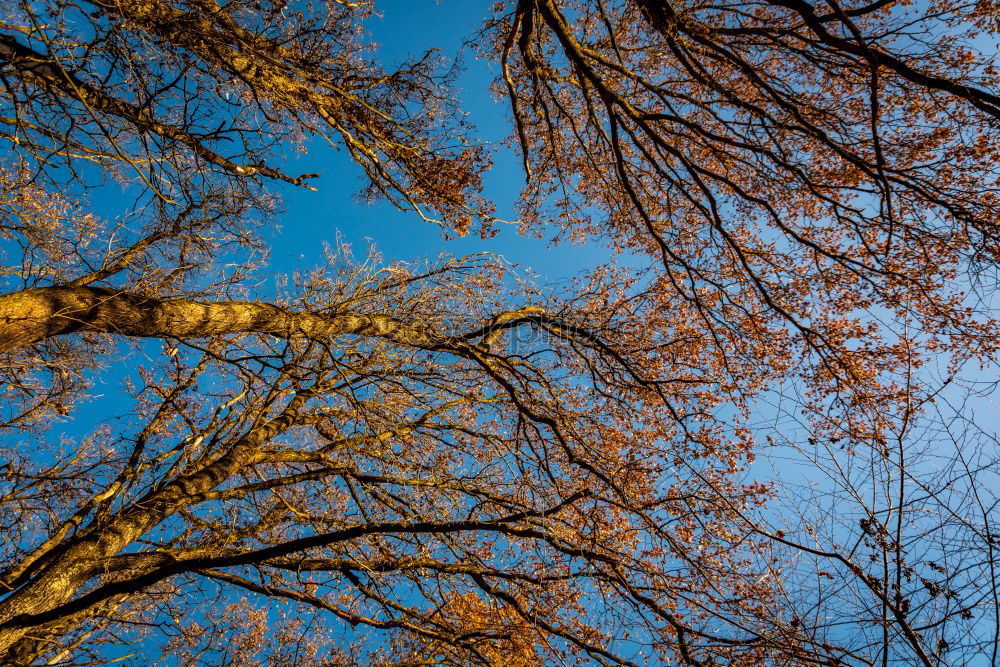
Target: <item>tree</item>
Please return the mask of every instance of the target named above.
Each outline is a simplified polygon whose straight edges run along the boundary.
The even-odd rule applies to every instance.
[[[753,552],[733,508],[755,504],[766,490],[739,482],[750,441],[711,419],[717,383],[692,364],[703,352],[627,286],[627,276],[593,276],[567,296],[515,285],[500,262],[482,257],[418,265],[358,263],[334,249],[327,267],[302,275],[264,303],[246,287],[259,246],[253,230],[269,212],[267,182],[306,187],[313,177],[286,175],[276,147],[320,134],[348,150],[369,179],[369,190],[461,232],[490,213],[476,193],[485,154],[465,134],[431,55],[388,74],[357,55],[367,6],[303,7],[202,3],[25,3],[7,12],[0,42],[10,154],[4,173],[4,238],[17,259],[8,266],[9,293],[0,298],[9,440],[3,455],[4,593],[0,601],[0,652],[4,663],[108,661],[135,644],[179,662],[531,662],[588,658],[616,662],[655,656],[727,656],[746,661],[778,642],[763,611],[770,586],[745,580]],[[95,369],[115,355],[117,339],[162,339],[150,362],[132,370],[119,417],[72,441],[49,440],[51,423],[75,410]],[[85,208],[86,191],[103,177],[123,184],[134,200],[120,223],[110,224]],[[353,655],[336,651],[346,634],[348,643],[374,636]],[[274,628],[276,642],[265,645],[254,622]],[[236,261],[239,269],[218,279],[216,268]],[[510,340],[526,328],[538,332],[533,341]]]
[[[448,331],[448,317],[459,312],[463,321],[489,290],[479,265],[452,263],[416,275],[403,269],[314,275],[295,289],[298,317],[269,304],[159,302],[100,290],[97,303],[78,308],[61,297],[61,312],[97,314],[89,321],[125,335],[156,335],[131,326],[169,321],[175,333],[157,368],[143,369],[134,389],[136,431],[119,425],[96,432],[72,452],[32,457],[10,451],[8,507],[23,532],[3,579],[11,594],[3,601],[7,660],[22,661],[50,653],[49,635],[71,632],[54,645],[60,651],[120,623],[207,624],[181,602],[187,596],[214,597],[213,585],[239,588],[313,607],[348,623],[405,631],[397,652],[403,661],[445,650],[488,662],[490,654],[517,649],[533,660],[566,650],[613,657],[608,640],[618,629],[611,619],[595,627],[583,626],[587,588],[641,604],[664,625],[663,650],[686,644],[691,621],[677,620],[678,596],[703,596],[693,583],[742,589],[721,546],[738,539],[716,498],[723,487],[735,498],[754,491],[729,486],[738,453],[709,430],[681,435],[700,419],[682,404],[701,382],[647,380],[638,375],[680,348],[655,344],[611,320],[580,329],[568,307],[500,312],[474,330]],[[261,310],[296,324],[271,325],[252,315],[254,335],[222,339],[203,329],[194,342],[177,326],[247,321],[240,313]],[[550,333],[553,343],[541,358],[505,353],[502,342],[507,332],[530,324]],[[675,478],[679,464],[660,460],[668,440],[672,456],[701,471],[700,481]],[[644,404],[676,403],[677,422],[665,422]],[[638,554],[676,551],[691,567]],[[620,342],[613,351],[592,332],[612,329]],[[219,646],[181,643],[177,651],[217,651]],[[16,295],[25,300],[56,287]],[[705,542],[697,553],[682,546]]]
[[[690,319],[731,371],[744,375],[741,390],[758,393],[758,406],[778,428],[758,427],[784,444],[778,455],[807,463],[805,489],[785,485],[783,511],[757,520],[758,532],[773,540],[784,568],[788,614],[816,643],[834,647],[833,656],[853,664],[965,664],[998,656],[994,501],[987,490],[996,471],[995,424],[975,425],[968,396],[989,395],[996,369],[995,265],[997,258],[997,138],[996,7],[990,3],[796,2],[675,3],[656,0],[573,2],[522,0],[500,7],[491,27],[491,52],[503,65],[497,89],[510,100],[528,180],[523,216],[529,226],[555,211],[568,234],[610,237],[622,250],[646,252],[660,266],[653,294],[664,302],[687,304]]]
[[[9,446],[4,455],[4,594],[0,601],[0,652],[6,662],[106,660],[128,642],[148,641],[179,662],[352,662],[332,644],[367,640],[365,662],[529,664],[555,661],[817,664],[962,661],[997,650],[981,629],[996,613],[991,502],[980,493],[973,507],[946,494],[995,469],[987,449],[974,464],[963,446],[947,457],[958,471],[933,480],[912,453],[930,435],[929,407],[970,363],[993,364],[998,331],[987,302],[996,254],[996,74],[968,31],[997,29],[993,6],[802,3],[675,5],[652,0],[499,2],[480,43],[502,65],[496,91],[509,101],[528,180],[521,217],[528,232],[554,219],[575,239],[602,235],[614,248],[655,258],[648,273],[603,268],[561,292],[516,284],[497,260],[484,257],[379,267],[331,251],[329,267],[295,278],[283,293],[261,295],[250,288],[274,186],[313,187],[315,175],[290,175],[284,149],[320,135],[348,152],[376,195],[461,233],[493,223],[479,178],[489,161],[448,94],[449,74],[430,53],[384,73],[364,41],[365,3],[23,2],[4,12],[0,48],[9,157],[1,179],[8,290],[0,300]],[[129,338],[163,339],[153,363],[134,370],[125,416],[75,443],[49,443],[46,428],[80,401],[93,370]],[[821,500],[761,511],[765,499],[794,491],[747,481],[745,471],[767,431],[755,419],[801,419],[782,434],[836,484],[826,521]],[[104,178],[120,183],[134,201],[112,225],[85,209],[85,194]],[[974,577],[989,576],[995,598],[974,598]],[[272,645],[253,638],[256,626],[278,628]]]

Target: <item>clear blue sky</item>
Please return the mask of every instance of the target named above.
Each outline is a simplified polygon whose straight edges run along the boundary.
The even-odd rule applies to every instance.
[[[272,248],[270,270],[284,273],[300,268],[307,269],[323,262],[321,241],[333,243],[338,235],[360,254],[371,239],[386,261],[408,261],[437,256],[441,252],[459,256],[486,251],[500,254],[529,273],[534,269],[540,281],[564,279],[606,259],[609,251],[596,242],[579,247],[564,243],[554,248],[546,241],[519,235],[516,224],[502,225],[495,239],[484,240],[474,233],[465,238],[444,241],[441,229],[383,203],[364,205],[352,197],[362,186],[359,169],[350,162],[344,152],[336,152],[323,141],[312,141],[309,152],[291,171],[318,172],[323,176],[312,183],[319,191],[313,192],[288,186],[278,187],[287,212],[279,220],[280,232],[268,237]],[[462,105],[483,140],[497,144],[507,138],[510,126],[505,102],[495,102],[487,88],[497,72],[494,64],[476,58],[475,49],[462,47],[489,14],[491,3],[462,0],[420,1],[387,0],[377,4],[383,16],[367,23],[387,69],[413,54],[437,47],[449,59],[461,52],[465,69],[457,82]],[[514,208],[524,178],[519,158],[512,149],[501,147],[494,155],[494,167],[485,179],[487,196],[496,204],[498,218],[514,222],[516,217]]]
[[[373,243],[385,262],[430,260],[445,252],[453,257],[492,251],[519,267],[518,274],[537,283],[557,283],[608,260],[610,251],[594,240],[583,246],[565,243],[553,248],[548,240],[554,229],[542,239],[522,236],[517,229],[515,207],[524,179],[519,156],[512,149],[500,146],[510,131],[508,108],[503,101],[495,102],[488,88],[497,72],[494,64],[476,58],[475,49],[464,46],[490,14],[490,3],[461,0],[386,0],[376,3],[383,17],[371,19],[367,25],[386,69],[428,49],[437,48],[446,59],[461,54],[464,70],[456,83],[463,107],[482,140],[496,144],[493,169],[485,176],[486,195],[496,206],[498,217],[513,223],[500,225],[498,235],[485,241],[475,232],[464,238],[445,240],[442,229],[381,201],[367,206],[354,196],[364,187],[361,171],[342,150],[336,151],[320,138],[309,143],[310,151],[287,170],[298,173],[321,173],[321,178],[311,182],[317,192],[272,181],[265,185],[283,201],[284,213],[275,217],[271,228],[260,230],[272,253],[255,281],[259,288],[250,298],[271,299],[279,276],[324,265],[323,243],[336,244],[338,240],[352,245],[356,258],[363,258],[369,243]],[[100,372],[86,408],[55,427],[56,431],[77,437],[92,428],[96,420],[118,414],[122,378],[131,372],[144,354],[155,356],[161,349],[162,341],[122,341],[120,362]],[[119,185],[111,183],[87,192],[91,209],[114,221],[127,213]]]

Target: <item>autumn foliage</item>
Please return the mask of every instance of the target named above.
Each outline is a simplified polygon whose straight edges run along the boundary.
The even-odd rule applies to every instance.
[[[990,3],[800,2],[673,4],[656,0],[519,0],[486,7],[475,47],[497,67],[493,91],[510,109],[510,148],[523,158],[522,233],[609,247],[605,264],[558,287],[532,284],[495,255],[389,263],[346,247],[329,247],[325,264],[264,289],[266,239],[288,188],[343,187],[292,169],[294,155],[325,143],[349,157],[364,178],[362,198],[382,199],[453,234],[493,234],[498,223],[482,181],[490,155],[450,89],[455,72],[433,51],[386,71],[364,27],[377,9],[369,3],[182,0],[17,2],[0,10],[0,247],[5,255],[0,315],[0,377],[4,385],[0,468],[0,663],[97,665],[114,659],[171,664],[953,664],[997,657],[1000,639],[994,527],[997,439],[974,411],[995,380],[972,384],[969,371],[994,375],[999,331],[991,302],[998,256],[996,10]],[[91,419],[93,388],[109,365],[123,376],[114,417]],[[122,192],[111,216],[93,206],[95,192]]]

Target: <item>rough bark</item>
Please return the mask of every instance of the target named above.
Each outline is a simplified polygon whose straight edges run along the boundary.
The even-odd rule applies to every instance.
[[[292,311],[275,305],[256,302],[203,302],[181,299],[162,299],[104,288],[86,287],[50,287],[27,290],[0,296],[0,352],[7,352],[56,336],[79,332],[110,333],[133,337],[192,339],[247,333],[262,333],[282,337],[327,337],[346,334],[386,337],[398,342],[419,347],[433,347],[438,337],[388,316],[348,313],[318,314]]]
[[[26,575],[35,574],[35,579],[14,593],[0,604],[0,657],[24,638],[33,627],[17,622],[22,618],[34,616],[56,608],[65,603],[89,580],[99,572],[104,559],[116,554],[202,493],[209,491],[231,477],[240,469],[255,462],[260,446],[287,428],[294,420],[293,412],[287,411],[278,417],[250,431],[227,452],[209,465],[174,480],[158,490],[153,490],[129,509],[98,528],[93,526],[59,550],[53,559],[40,559],[43,564],[34,574],[30,568]],[[67,616],[85,612],[87,608],[73,610]],[[65,619],[60,616],[49,621],[57,623]]]
[[[274,305],[255,302],[229,302],[207,303],[181,299],[160,299],[104,288],[72,286],[30,289],[0,297],[0,351],[10,351],[51,337],[84,331],[99,332],[135,337],[192,339],[255,332],[284,337],[306,336],[315,338],[345,334],[378,337],[407,346],[450,353],[490,366],[483,356],[493,339],[503,330],[526,323],[553,329],[555,335],[580,338],[596,344],[586,332],[548,317],[540,308],[528,308],[499,314],[486,325],[459,336],[437,332],[429,326],[418,327],[388,316],[351,313],[323,314],[293,311]],[[65,625],[69,616],[86,615],[91,608],[104,602],[105,596],[73,606],[68,604],[89,581],[106,571],[106,562],[155,527],[236,475],[241,470],[260,461],[262,447],[297,422],[298,403],[294,401],[282,414],[249,430],[216,459],[151,491],[118,515],[84,529],[55,548],[32,554],[22,563],[11,568],[0,583],[13,593],[0,603],[0,656],[10,657],[36,632]]]

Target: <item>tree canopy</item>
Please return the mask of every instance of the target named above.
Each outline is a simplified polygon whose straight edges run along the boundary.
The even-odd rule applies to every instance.
[[[369,2],[256,0],[38,0],[0,9],[0,251],[0,380],[0,662],[7,664],[400,664],[965,664],[998,659],[1000,635],[995,519],[1000,468],[996,424],[976,414],[995,397],[999,329],[991,299],[996,283],[1000,90],[994,59],[1000,11],[989,2],[669,2],[658,0],[519,0],[488,5],[468,48],[495,66],[491,93],[510,110],[509,150],[520,154],[524,183],[517,217],[524,234],[607,247],[607,261],[560,285],[537,284],[493,254],[388,261],[333,244],[323,264],[268,288],[261,281],[283,191],[345,187],[298,168],[324,147],[346,154],[364,179],[361,200],[382,200],[450,235],[493,234],[501,224],[483,180],[493,151],[463,111],[450,53],[420,52],[388,68],[366,28],[380,7]],[[96,411],[90,390],[110,365],[123,375],[112,416]],[[116,192],[111,214],[93,203],[101,192]]]

